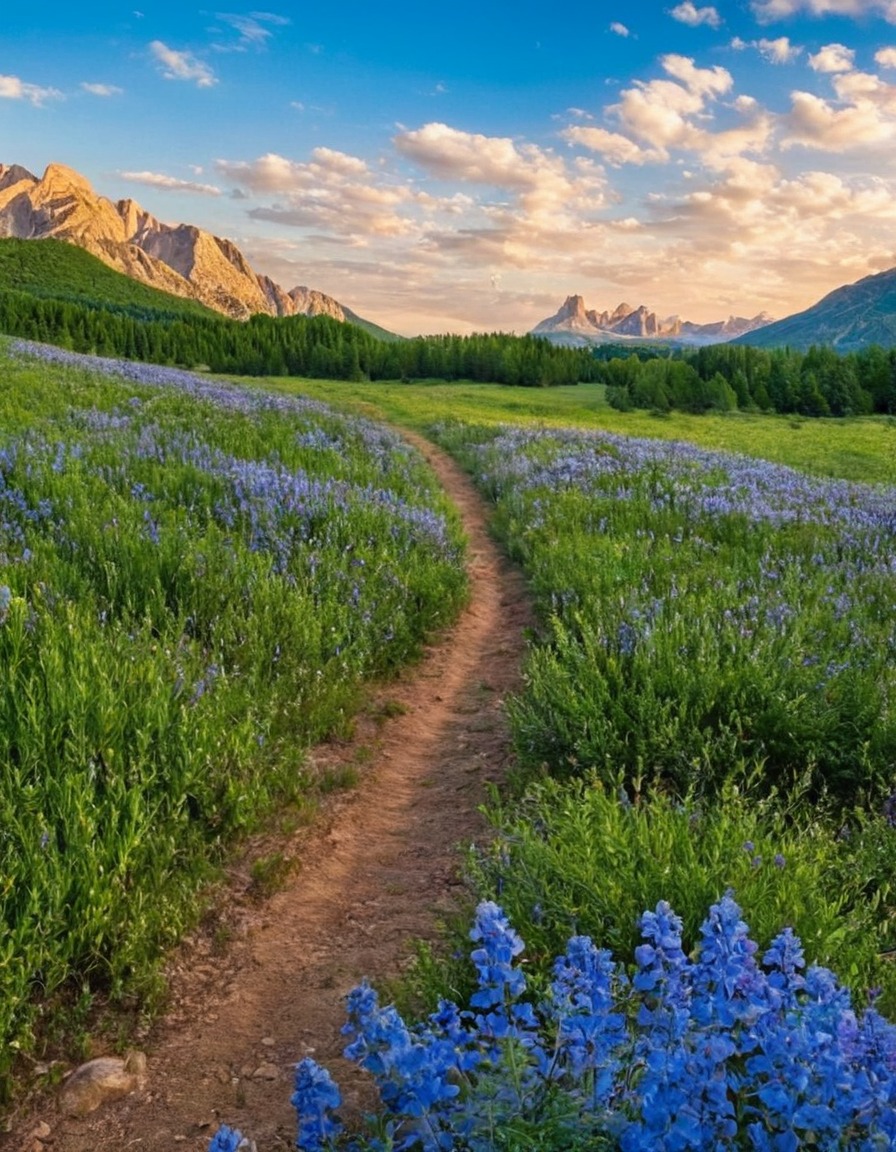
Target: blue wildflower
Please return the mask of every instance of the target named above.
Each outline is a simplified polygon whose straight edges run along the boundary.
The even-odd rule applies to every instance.
[[[295,1073],[294,1090],[290,1101],[298,1115],[298,1147],[307,1152],[318,1152],[341,1133],[343,1127],[333,1114],[341,1106],[341,1095],[329,1072],[310,1058],[306,1058],[296,1065]]]
[[[226,1125],[222,1125],[213,1136],[208,1147],[208,1152],[237,1152],[243,1142],[243,1137],[239,1130],[230,1128]]]

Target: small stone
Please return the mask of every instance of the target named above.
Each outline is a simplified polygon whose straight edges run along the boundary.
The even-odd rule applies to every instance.
[[[261,1044],[267,1047],[271,1047],[275,1046],[275,1042],[274,1038],[270,1037],[265,1037],[261,1039]]]
[[[253,1073],[253,1079],[273,1081],[280,1079],[280,1069],[275,1065],[267,1062],[260,1065]]]
[[[46,1141],[52,1134],[52,1130],[50,1125],[44,1121],[41,1121],[31,1133],[31,1137],[38,1140]]]
[[[67,1116],[84,1117],[104,1104],[127,1095],[136,1090],[142,1089],[145,1083],[146,1056],[139,1052],[132,1052],[124,1059],[109,1057],[95,1058],[80,1066],[67,1080],[60,1095],[60,1107]]]

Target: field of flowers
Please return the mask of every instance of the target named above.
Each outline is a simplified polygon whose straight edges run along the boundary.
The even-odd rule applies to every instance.
[[[665,898],[682,914],[687,947],[695,945],[705,908],[732,886],[762,947],[787,923],[799,932],[811,960],[830,964],[861,995],[879,985],[887,1012],[896,1012],[896,974],[890,958],[896,939],[896,489],[807,477],[786,467],[675,443],[641,440],[594,432],[445,424],[438,438],[470,466],[483,490],[497,503],[497,528],[528,572],[540,612],[541,633],[530,654],[524,691],[511,707],[524,798],[493,811],[502,835],[492,854],[473,862],[483,896],[501,900],[537,958],[557,955],[571,931],[586,931],[602,944],[628,954],[637,944],[636,918]]]
[[[394,434],[365,420],[340,416],[320,403],[242,391],[175,370],[89,358],[16,341],[0,352],[0,885],[0,1074],[18,1048],[28,1048],[40,1011],[63,986],[122,994],[150,981],[160,948],[178,935],[193,913],[197,886],[226,838],[253,826],[272,803],[311,788],[301,749],[347,723],[362,679],[387,673],[417,653],[427,632],[451,618],[466,594],[460,533],[422,460]]]

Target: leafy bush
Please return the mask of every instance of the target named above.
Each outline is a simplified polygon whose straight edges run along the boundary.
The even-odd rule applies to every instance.
[[[765,1150],[811,1146],[868,1150],[891,1146],[896,1138],[896,1029],[870,1007],[858,1015],[830,970],[805,964],[799,938],[788,928],[775,937],[760,963],[737,904],[729,893],[709,909],[693,959],[683,952],[680,920],[665,901],[641,917],[642,942],[629,973],[586,936],[574,936],[555,963],[547,995],[533,1004],[519,960],[524,945],[497,904],[480,903],[471,935],[478,985],[465,1011],[446,1001],[426,1021],[411,1027],[365,983],[349,995],[346,1055],[373,1074],[382,1102],[382,1122],[374,1142],[341,1137],[338,1090],[327,1072],[307,1058],[297,1066],[294,1100],[299,1119],[299,1147],[309,1152],[333,1147],[440,1150],[619,1148],[623,1152],[724,1147]],[[210,1145],[217,1152],[239,1147],[239,1133],[228,1133]]]
[[[717,801],[681,803],[659,795],[629,798],[606,790],[598,781],[557,782],[545,780],[512,803],[494,803],[489,814],[499,836],[489,850],[470,853],[470,872],[480,896],[498,900],[527,939],[531,967],[544,968],[572,932],[588,934],[619,954],[629,954],[636,945],[639,912],[665,896],[681,914],[686,947],[695,946],[706,907],[728,888],[734,888],[759,945],[766,948],[784,923],[800,936],[810,961],[834,967],[857,996],[879,987],[881,1011],[896,1013],[896,970],[886,955],[896,949],[896,925],[891,914],[896,880],[896,831],[883,816],[854,815],[848,824],[832,826],[820,813],[808,814],[797,799],[784,807],[776,797],[756,801],[731,788]],[[441,969],[434,970],[425,991],[440,987]]]

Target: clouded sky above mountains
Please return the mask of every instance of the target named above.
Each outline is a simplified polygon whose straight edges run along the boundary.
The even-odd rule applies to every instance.
[[[24,4],[4,13],[0,50],[0,163],[20,163],[39,175],[50,161],[69,164],[112,200],[129,195],[163,220],[194,223],[236,241],[256,267],[289,287],[308,284],[398,332],[529,328],[575,292],[599,310],[625,301],[700,322],[768,310],[779,317],[807,306],[836,286],[896,264],[896,0],[694,0],[561,6],[464,0],[433,8],[401,0],[383,6],[357,0],[256,10],[145,3],[138,11],[101,1],[52,11]]]

